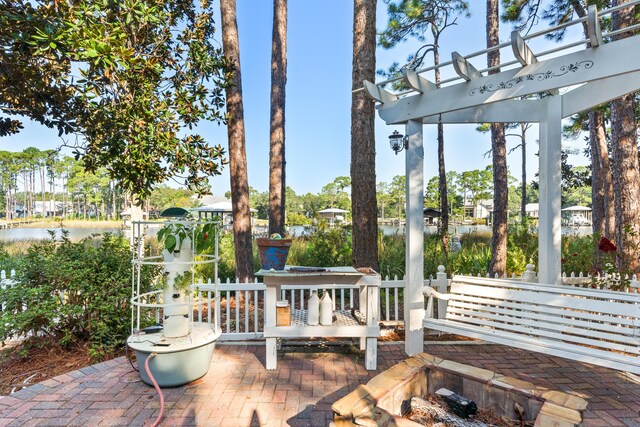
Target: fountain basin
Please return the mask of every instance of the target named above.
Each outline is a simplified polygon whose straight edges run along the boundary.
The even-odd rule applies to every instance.
[[[127,345],[134,350],[138,364],[141,380],[148,385],[153,385],[144,368],[145,361],[152,352],[157,354],[149,362],[150,371],[160,387],[175,387],[191,382],[202,377],[208,372],[211,362],[216,340],[221,334],[220,330],[214,330],[211,324],[200,322],[193,322],[190,334],[184,337],[172,338],[164,337],[162,333],[142,334],[131,335],[127,341]]]

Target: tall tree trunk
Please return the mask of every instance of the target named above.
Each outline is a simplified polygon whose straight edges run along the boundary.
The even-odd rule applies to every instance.
[[[520,123],[521,131],[521,153],[522,157],[521,190],[521,204],[520,211],[521,219],[524,219],[527,215],[526,211],[527,189],[526,156],[526,131],[528,127],[525,123]]]
[[[41,169],[41,183],[42,197],[43,213],[43,217],[47,217],[48,210],[46,200],[46,167],[44,164]]]
[[[589,112],[589,140],[592,168],[592,226],[593,232],[611,239],[615,236],[615,207],[613,181],[606,138],[606,129],[604,112],[598,109],[594,109]],[[588,15],[582,0],[572,0],[571,3],[578,17],[583,18]],[[589,31],[587,21],[582,22],[584,34],[588,39]],[[596,269],[602,268],[594,265]]]
[[[26,218],[29,213],[29,205],[28,192],[29,184],[28,177],[27,172],[23,173],[24,187],[23,204],[23,218]]]
[[[286,79],[287,61],[286,57],[287,43],[287,0],[274,0],[271,71],[271,108],[270,115],[271,119],[270,130],[269,201],[269,234],[277,233],[281,235],[285,234],[286,179],[285,140],[285,119]]]
[[[116,192],[116,183],[115,181],[111,181],[112,192],[111,209],[111,215],[110,219],[114,221],[117,217]]]
[[[604,111],[596,110],[589,111],[589,139],[592,169],[592,225],[593,233],[613,239],[615,235],[615,203],[612,174],[609,158],[606,135]]]
[[[233,225],[236,271],[236,276],[242,280],[253,277],[253,263],[248,181],[247,168],[241,74],[238,33],[236,15],[236,0],[221,0],[221,19],[224,56],[229,63],[233,65],[234,71],[231,83],[226,89],[228,121],[227,127],[229,146],[230,181],[233,212]]]
[[[56,204],[55,197],[56,199],[55,182],[55,176],[52,172],[51,175],[50,189],[51,195],[50,204],[50,209],[53,214],[54,218],[55,217],[57,212],[56,209]]]
[[[618,270],[628,270],[634,273],[640,272],[640,260],[638,252],[640,245],[640,173],[638,159],[637,136],[637,127],[635,117],[635,109],[634,94],[630,94],[611,102],[612,142],[612,168],[615,203],[615,242],[617,247],[616,262]],[[632,25],[634,18],[634,7],[629,7],[613,13],[612,18],[612,30],[622,29]],[[628,37],[633,34],[627,33],[615,36],[616,40]],[[628,0],[620,0],[613,2],[617,5],[628,3]]]
[[[446,177],[446,171],[444,155],[444,128],[442,123],[438,123],[437,128],[438,150],[438,166],[440,206],[441,214],[438,224],[438,233],[441,238],[441,243],[445,254],[449,254],[449,236],[448,232],[449,224],[448,193]],[[434,48],[433,52],[434,58],[434,66],[439,66],[439,61],[438,38],[434,36]],[[438,86],[441,78],[439,68],[435,68],[435,81]]]
[[[491,128],[493,167],[494,199],[494,210],[492,230],[491,261],[489,267],[489,273],[502,275],[506,274],[507,240],[508,203],[508,184],[506,154],[506,144],[504,124],[492,123]],[[487,21],[486,25],[487,37],[487,48],[499,45],[499,0],[487,0]],[[500,54],[498,49],[488,53],[488,66],[493,67],[500,64]],[[494,69],[489,74],[499,73],[499,69]]]
[[[351,117],[351,164],[350,173],[352,185],[351,197],[352,205],[353,251],[353,267],[369,267],[379,272],[378,255],[377,212],[375,160],[375,117],[374,102],[367,97],[363,91],[352,92]],[[353,40],[352,89],[360,89],[364,80],[375,81],[376,19],[376,0],[354,0]]]

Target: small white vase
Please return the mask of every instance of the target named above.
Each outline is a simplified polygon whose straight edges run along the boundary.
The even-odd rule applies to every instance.
[[[320,324],[326,326],[332,325],[333,318],[332,320],[333,311],[332,300],[329,295],[329,292],[325,291],[321,300],[320,305]]]
[[[313,290],[311,295],[307,302],[307,324],[310,326],[315,326],[319,324],[320,312],[319,314],[320,306],[320,300],[317,294],[317,290]]]

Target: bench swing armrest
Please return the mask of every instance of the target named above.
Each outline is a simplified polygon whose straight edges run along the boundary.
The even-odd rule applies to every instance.
[[[428,297],[428,301],[426,310],[425,317],[429,318],[433,318],[433,301],[434,297],[438,299],[447,301],[451,298],[449,294],[445,294],[438,292],[429,286],[423,286],[423,294]]]

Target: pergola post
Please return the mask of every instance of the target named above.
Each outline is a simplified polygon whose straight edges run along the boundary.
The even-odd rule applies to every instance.
[[[539,255],[539,283],[554,283],[559,284],[561,280],[561,144],[562,97],[558,96],[550,96],[544,99],[542,119],[539,126],[539,139],[540,143],[539,156]]]
[[[424,160],[423,137],[423,125],[421,121],[411,120],[406,123],[406,134],[408,138],[408,145],[405,156],[406,162],[406,269],[404,301],[405,337],[405,352],[410,356],[422,352],[424,343],[422,321],[424,317],[424,298],[423,294],[424,270],[424,228],[423,224],[424,188]]]

